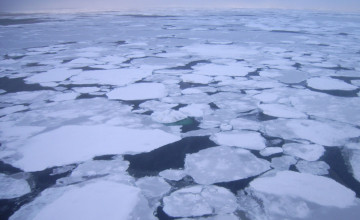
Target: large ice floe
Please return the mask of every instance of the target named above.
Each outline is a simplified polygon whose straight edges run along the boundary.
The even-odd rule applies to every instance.
[[[269,162],[258,158],[249,151],[244,149],[222,146],[220,146],[203,150],[197,153],[187,155],[185,159],[185,172],[194,178],[195,181],[200,184],[210,184],[220,182],[226,182],[243,179],[258,175],[270,169]]]
[[[223,132],[215,134],[212,138],[214,141],[220,145],[240,147],[253,150],[260,150],[265,148],[266,147],[265,143],[265,139],[257,132],[253,132],[245,131],[237,132],[233,131],[235,132]]]
[[[192,217],[208,215],[219,214],[227,214],[232,213],[236,210],[237,206],[236,199],[235,195],[228,190],[224,188],[216,186],[211,185],[207,186],[198,185],[181,189],[176,191],[172,193],[168,196],[164,197],[164,210],[169,216],[178,217]]]
[[[139,189],[133,186],[106,180],[98,180],[85,184],[73,185],[56,188],[50,188],[44,191],[32,202],[22,208],[9,218],[13,220],[32,219],[36,220],[47,219],[98,219],[106,217],[108,219],[155,219],[152,215],[151,210],[146,207],[146,203]]]
[[[31,191],[30,187],[28,183],[25,179],[19,178],[19,179],[14,177],[3,174],[0,174],[0,199],[10,199],[22,196],[30,192]]]
[[[107,94],[107,95],[109,99],[130,100],[140,100],[153,99],[162,98],[168,95],[165,87],[163,84],[157,83],[136,83],[138,84],[133,84],[123,87],[117,88],[108,93]]]
[[[281,171],[272,176],[263,177],[256,179],[250,183],[250,187],[254,190],[260,192],[272,195],[285,196],[302,199],[306,201],[325,206],[344,208],[355,204],[355,193],[351,190],[331,179],[326,177],[317,176],[305,173],[299,173],[291,171]]]
[[[151,130],[132,129],[121,127],[100,125],[94,126],[68,125],[40,134],[29,139],[24,145],[19,147],[21,158],[12,164],[27,171],[33,171],[42,170],[49,167],[64,165],[88,160],[98,155],[132,153],[147,152],[169,143],[175,142],[181,138],[177,136],[157,129]]]

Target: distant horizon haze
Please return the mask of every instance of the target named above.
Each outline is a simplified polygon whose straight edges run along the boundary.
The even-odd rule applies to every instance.
[[[0,0],[0,12],[58,12],[67,11],[71,12],[84,11],[113,11],[136,10],[148,10],[176,8],[197,9],[239,9],[243,8],[266,9],[286,9],[309,10],[319,10],[345,12],[360,12],[360,0],[275,0],[180,0],[100,0],[44,0]]]

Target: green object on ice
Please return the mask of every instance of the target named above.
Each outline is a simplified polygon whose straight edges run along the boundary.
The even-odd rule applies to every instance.
[[[194,123],[194,122],[193,118],[188,117],[188,118],[183,119],[176,122],[171,123],[167,123],[164,125],[171,126],[179,126],[190,125]]]

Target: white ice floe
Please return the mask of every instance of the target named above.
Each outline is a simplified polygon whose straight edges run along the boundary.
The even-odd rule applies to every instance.
[[[170,109],[169,110],[159,111],[157,111],[151,114],[151,116],[152,120],[161,123],[171,123],[179,121],[184,119],[188,117],[183,113],[179,111]]]
[[[163,210],[170,216],[175,217],[193,217],[206,215],[213,214],[229,214],[234,212],[237,208],[236,199],[235,195],[228,190],[224,188],[216,186],[203,186],[199,185],[181,189],[172,193],[172,194],[163,198],[164,206]]]
[[[282,153],[283,151],[284,150],[280,147],[269,147],[262,149],[260,152],[261,155],[264,156],[269,156],[275,154]]]
[[[276,157],[271,159],[271,167],[277,170],[289,170],[290,166],[296,164],[297,160],[294,157],[290,156],[282,156],[280,157]]]
[[[242,63],[232,62],[234,63],[218,64],[208,64],[196,66],[194,68],[194,72],[197,74],[211,76],[246,76],[247,74],[256,70],[255,68],[249,67]]]
[[[297,170],[302,173],[309,173],[315,175],[327,175],[329,172],[330,167],[326,162],[322,161],[310,161],[300,160],[302,161],[298,161],[296,165]]]
[[[109,175],[120,174],[124,175],[129,165],[129,162],[127,161],[122,160],[122,158],[116,158],[118,159],[103,161],[105,160],[93,160],[87,161],[77,166],[72,172],[70,176],[62,178],[57,180],[58,185],[66,185],[87,180],[87,179],[102,176]],[[126,179],[130,179],[130,176],[129,178]]]
[[[164,85],[159,83],[135,83],[137,84],[132,84],[128,86],[115,89],[108,93],[107,92],[107,96],[109,99],[130,100],[140,100],[153,99],[162,98],[166,96],[167,96],[167,91]]]
[[[265,126],[266,134],[270,136],[277,137],[281,137],[285,139],[303,139],[311,141],[311,142],[325,146],[341,146],[345,144],[349,138],[359,137],[360,133],[360,130],[354,127],[347,124],[338,123],[334,122],[323,122],[312,120],[307,120],[293,119],[289,120],[280,119],[276,120],[272,120],[264,122]]]
[[[186,176],[186,172],[185,174],[184,170],[177,170],[170,169],[162,171],[158,174],[162,177],[169,180],[179,181],[180,180]]]
[[[232,132],[224,132],[218,133],[212,136],[211,139],[215,142],[220,145],[229,146],[233,146],[240,147],[253,150],[260,150],[265,148],[266,147],[265,143],[265,139],[257,132],[247,131],[236,131]]]
[[[183,47],[182,49],[186,51],[190,54],[195,54],[202,57],[206,57],[225,58],[235,59],[237,58],[239,59],[253,55],[258,53],[257,51],[251,48],[231,45],[220,45],[200,44],[193,44],[195,45],[191,45]],[[221,51],[221,53],[218,52]]]
[[[307,85],[312,88],[320,90],[344,90],[349,91],[357,89],[357,86],[352,85],[345,82],[341,80],[335,79],[328,77],[315,77],[317,78],[312,78],[307,80]]]
[[[0,89],[0,94],[6,93],[6,90]]]
[[[296,109],[292,107],[287,106],[282,104],[263,104],[259,105],[259,107],[262,111],[264,114],[276,117],[283,118],[306,118],[307,116],[307,115]]]
[[[72,70],[61,68],[57,68],[59,69],[53,69],[46,72],[40,73],[35,74],[27,78],[25,78],[25,82],[28,83],[38,83],[43,84],[41,83],[56,82],[60,82],[64,81],[69,78],[80,73],[82,71],[78,70]]]
[[[181,108],[178,110],[188,116],[195,117],[201,117],[205,115],[205,114],[209,114],[212,112],[210,106],[207,104],[191,104],[189,105]]]
[[[150,75],[151,75],[151,71],[147,69],[138,69],[134,68],[130,69],[124,69],[100,70],[84,71],[77,75],[71,78],[71,82],[74,84],[100,84],[102,85],[106,84],[110,85],[123,86],[134,82],[142,79]]]
[[[226,123],[220,125],[220,130],[223,131],[231,131],[233,128],[234,127],[230,124],[224,124]]]
[[[76,87],[72,88],[75,92],[80,93],[92,93],[97,92],[101,89],[98,87]]]
[[[196,88],[188,88],[181,91],[181,93],[185,95],[196,94],[200,94],[204,92],[200,89]]]
[[[145,196],[145,197],[150,198],[160,198],[170,191],[171,187],[170,186],[163,178],[159,177],[145,177],[138,179],[136,182],[136,186],[140,188]]]
[[[350,144],[346,145],[346,147],[348,149],[345,150],[349,164],[351,169],[350,170],[353,175],[354,178],[359,182],[360,182],[360,148],[359,144],[356,144],[356,146],[350,146]]]
[[[67,92],[65,93],[60,93],[50,98],[49,100],[57,102],[63,101],[72,100],[76,99],[79,95],[78,93],[74,92]]]
[[[240,130],[251,130],[256,131],[260,130],[262,124],[256,121],[246,119],[242,118],[235,118],[237,119],[232,119],[229,124],[233,126],[233,129]]]
[[[197,74],[184,74],[186,75],[182,75],[181,77],[184,83],[185,82],[192,83],[207,84],[211,83],[213,80],[213,78],[209,76]]]
[[[6,143],[14,141],[23,140],[32,136],[44,130],[45,128],[46,127],[34,126],[19,126],[6,123],[0,123],[1,127],[7,129],[1,129],[0,132],[0,137],[3,141],[3,143]]]
[[[323,146],[315,144],[302,144],[294,143],[284,144],[283,147],[284,153],[290,155],[309,161],[315,161],[317,160],[324,154],[325,150]]]
[[[289,196],[294,198],[298,198],[324,206],[329,206],[343,208],[353,205],[355,201],[355,193],[351,190],[329,178],[305,173],[299,173],[291,171],[282,171],[275,174],[275,176],[267,176],[256,179],[250,183],[250,187],[257,191],[264,193],[281,196]]]
[[[22,154],[22,158],[14,162],[13,165],[21,168],[27,171],[33,171],[42,170],[49,167],[64,165],[88,160],[97,155],[118,154],[130,153],[147,152],[162,146],[179,140],[179,137],[157,129],[149,130],[132,129],[121,127],[102,125],[86,125],[82,126],[78,125],[69,125],[37,135],[31,138],[22,146],[17,150]]]
[[[24,206],[13,215],[9,219],[14,220],[35,219],[33,220],[58,219],[70,219],[68,220],[85,219],[92,220],[104,218],[111,220],[120,219],[126,219],[131,220],[140,218],[147,219],[156,219],[152,215],[150,209],[146,205],[145,199],[141,196],[140,189],[132,186],[105,180],[100,180],[83,185],[81,184],[63,187],[51,188],[45,190],[32,202]],[[137,206],[142,205],[142,207]]]
[[[0,116],[2,116],[10,114],[21,111],[27,110],[29,108],[23,105],[15,105],[13,106],[7,107],[0,109]]]
[[[29,186],[28,182],[24,179],[18,179],[11,176],[0,173],[0,199],[10,199],[19,197],[31,192],[30,186]]]
[[[242,149],[222,146],[202,150],[197,153],[187,155],[185,159],[185,172],[192,176],[197,183],[204,184],[210,184],[220,182],[226,182],[236,180],[243,179],[260,174],[270,169],[269,162],[265,160],[255,157],[250,151]]]

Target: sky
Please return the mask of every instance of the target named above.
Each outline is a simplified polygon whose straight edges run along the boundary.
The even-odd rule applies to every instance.
[[[134,9],[174,8],[219,8],[270,8],[293,9],[327,10],[338,11],[345,11],[360,12],[360,0],[0,0],[0,12],[40,12],[63,11],[112,11]]]

